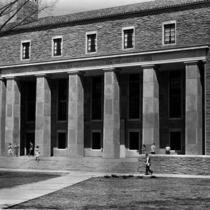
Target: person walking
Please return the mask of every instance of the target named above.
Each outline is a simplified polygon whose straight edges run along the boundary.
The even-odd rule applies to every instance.
[[[15,144],[14,149],[15,156],[18,157],[18,151],[19,147],[18,144]]]
[[[34,143],[30,142],[29,152],[28,156],[30,157],[31,154],[33,150],[33,144]]]
[[[8,148],[8,157],[12,157],[13,153],[12,152],[12,145],[13,144],[9,143]]]
[[[166,154],[170,154],[170,147],[168,143],[165,149],[167,150],[165,150]]]
[[[155,153],[156,147],[154,142],[151,146],[151,154],[156,154],[156,151]]]
[[[143,144],[142,149],[142,154],[146,154],[146,146],[147,145]]]
[[[151,162],[150,158],[148,154],[144,155],[146,156],[146,171],[145,175],[149,175],[148,172],[152,173],[151,174],[152,176],[153,172],[150,168],[151,164]]]
[[[40,151],[39,150],[39,146],[37,144],[35,151],[35,158],[36,156],[35,161],[39,162],[37,161],[39,161],[39,157]]]

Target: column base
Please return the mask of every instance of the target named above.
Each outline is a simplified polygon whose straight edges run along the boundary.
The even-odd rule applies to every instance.
[[[120,157],[120,145],[118,144],[106,144],[106,145],[103,149],[103,158],[112,159],[119,159]]]
[[[69,144],[69,147],[67,149],[67,156],[70,157],[75,158],[84,157],[84,145],[82,144]]]

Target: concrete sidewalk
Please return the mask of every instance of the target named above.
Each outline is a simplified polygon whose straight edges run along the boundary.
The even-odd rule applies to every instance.
[[[90,172],[74,172],[62,171],[58,171],[56,172],[63,173],[68,173],[68,174],[61,177],[50,179],[45,181],[41,181],[36,183],[29,184],[13,187],[15,188],[9,188],[1,189],[0,192],[0,209],[8,208],[14,205],[16,205],[23,202],[43,196],[73,185],[89,179],[93,177],[98,177],[106,175],[111,175],[111,173],[106,174],[102,173]],[[171,174],[153,174],[157,177],[190,178],[210,178],[210,176],[185,175]],[[55,171],[45,170],[17,170],[20,171],[48,172],[50,173],[51,172],[55,173]],[[134,176],[143,176],[144,178],[148,178],[152,177],[150,175],[146,176],[142,174],[135,173]],[[113,173],[119,176],[122,175],[130,175],[127,173],[128,174],[123,173]],[[0,170],[14,171],[18,171],[15,169],[2,169]]]
[[[97,175],[84,173],[80,173],[76,172],[78,173],[71,173],[67,175],[61,177],[50,179],[45,181],[41,181],[36,183],[29,184],[17,186],[12,188],[8,188],[2,189],[0,191],[0,209],[8,208],[9,207],[29,200],[37,198],[62,189],[66,187],[71,186],[78,183],[86,180]]]

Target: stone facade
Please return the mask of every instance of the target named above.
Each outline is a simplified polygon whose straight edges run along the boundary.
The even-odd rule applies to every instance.
[[[85,19],[85,12],[74,16],[57,17],[51,23],[51,18],[24,25],[10,33],[0,36],[0,53],[2,51],[0,59],[1,76],[0,85],[0,132],[0,154],[5,156],[8,143],[20,145],[20,155],[25,155],[30,140],[40,147],[41,155],[45,156],[92,157],[114,158],[137,157],[142,153],[142,145],[145,144],[149,154],[151,144],[156,143],[156,153],[164,154],[167,143],[171,145],[174,154],[197,155],[210,155],[210,145],[209,92],[210,88],[209,61],[209,35],[210,7],[209,2],[195,0],[194,3],[180,0],[179,6],[176,2],[164,8],[164,0],[158,1],[163,3],[163,7],[159,7],[154,3],[143,3],[141,11],[135,13],[129,5],[128,12],[119,6],[125,13],[118,13],[116,8],[107,9],[107,15],[102,17],[99,11],[94,11],[92,16]],[[175,23],[175,43],[164,44],[164,25],[168,23]],[[87,32],[97,33],[96,52],[87,53]],[[126,49],[124,31],[133,28],[133,47]],[[23,41],[30,41],[30,54],[29,59],[22,59],[22,45]],[[59,37],[62,41],[61,55],[54,56],[53,39]],[[171,109],[175,108],[179,105],[180,113],[176,116],[171,116]],[[170,72],[180,72],[179,76],[172,81]],[[29,87],[35,88],[34,97],[29,97],[30,93]],[[66,83],[67,87],[60,90],[61,83]],[[178,99],[180,103],[174,104],[174,98]],[[65,91],[66,98],[59,97]],[[65,117],[59,120],[59,114]],[[70,18],[68,24],[64,21]],[[34,115],[29,119],[29,114]],[[171,88],[175,89],[174,93]]]
[[[204,156],[178,155],[150,155],[151,161],[151,169],[157,174],[181,174],[202,175],[209,175],[210,171],[210,160],[209,156]],[[141,173],[141,174],[145,174],[145,155],[144,157],[143,155],[139,157],[138,162],[138,167],[137,171]]]

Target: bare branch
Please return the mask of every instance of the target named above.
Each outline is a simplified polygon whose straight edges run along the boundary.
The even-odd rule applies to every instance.
[[[32,21],[35,14],[39,13],[46,10],[52,10],[55,6],[58,1],[59,0],[51,0],[50,2],[46,3],[46,1],[43,1],[39,0],[39,7],[37,12],[37,10],[35,11],[33,10],[31,11],[23,17],[24,18],[18,21],[12,22],[13,21],[15,17],[20,11],[29,1],[30,0],[23,1],[23,3],[17,6],[17,2],[18,4],[19,0],[9,0],[9,3],[7,0],[7,2],[3,4],[1,1],[0,6],[0,21],[4,16],[4,20],[2,24],[1,26],[0,24],[0,33],[1,35],[16,28],[21,25],[28,23]]]

